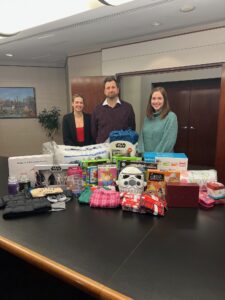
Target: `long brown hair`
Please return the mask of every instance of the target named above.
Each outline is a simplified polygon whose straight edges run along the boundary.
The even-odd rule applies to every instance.
[[[161,119],[165,118],[168,113],[169,113],[170,109],[168,98],[166,90],[162,87],[156,87],[154,88],[153,88],[150,94],[149,101],[147,107],[146,114],[148,118],[152,118],[153,117],[153,113],[155,112],[151,104],[151,101],[153,93],[158,91],[159,92],[162,94],[164,101],[164,105],[163,103],[162,109],[160,113],[160,117]]]

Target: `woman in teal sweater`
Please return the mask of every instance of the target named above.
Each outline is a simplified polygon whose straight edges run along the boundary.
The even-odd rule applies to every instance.
[[[178,129],[177,116],[170,109],[167,94],[163,87],[157,87],[152,90],[147,108],[146,116],[144,120],[143,126],[141,130],[138,142],[138,149],[137,149],[139,153],[150,152],[172,152],[176,142]]]

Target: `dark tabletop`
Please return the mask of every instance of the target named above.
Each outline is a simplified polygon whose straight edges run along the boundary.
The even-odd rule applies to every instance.
[[[119,209],[95,209],[78,203],[73,200],[67,204],[67,210],[43,215],[11,220],[4,220],[0,214],[0,235],[30,249],[105,285],[135,299],[175,299],[183,300],[197,299],[201,300],[214,299],[225,299],[225,258],[224,254],[225,246],[225,210],[223,206],[218,206],[211,210],[207,211],[199,209],[170,209],[165,217],[160,218],[149,215],[141,215],[123,211]],[[1,192],[6,192],[3,186]],[[1,164],[1,174],[3,169]]]

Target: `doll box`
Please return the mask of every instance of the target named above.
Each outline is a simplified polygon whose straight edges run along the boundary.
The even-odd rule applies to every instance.
[[[199,195],[199,185],[194,183],[167,183],[166,186],[166,199],[168,207],[198,207]]]
[[[98,168],[98,186],[104,186],[115,185],[115,184],[117,177],[117,169],[116,165],[111,164],[105,165],[99,165]]]
[[[98,166],[91,166],[87,167],[86,183],[91,184],[98,184]]]

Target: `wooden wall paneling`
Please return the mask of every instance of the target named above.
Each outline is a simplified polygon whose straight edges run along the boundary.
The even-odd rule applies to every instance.
[[[85,100],[85,104],[84,111],[91,114],[96,105],[100,103],[105,99],[104,92],[104,81],[105,77],[103,76],[86,76],[84,77],[76,77],[72,79],[71,86],[72,95],[75,94],[79,94],[83,96]]]
[[[215,166],[216,167],[218,174],[218,180],[224,184],[225,184],[225,62],[222,67],[221,82],[221,86],[220,91],[221,91],[220,95],[219,114],[218,120],[217,139],[216,149]]]

